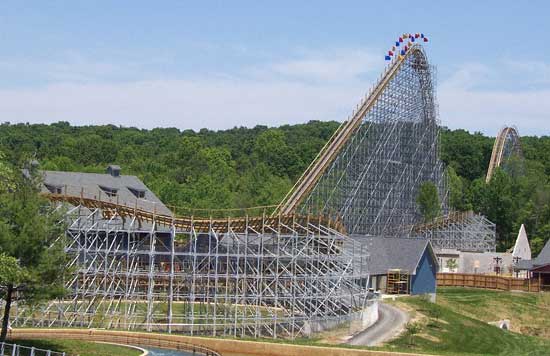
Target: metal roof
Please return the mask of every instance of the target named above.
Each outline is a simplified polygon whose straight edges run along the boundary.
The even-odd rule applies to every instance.
[[[415,274],[418,265],[425,250],[428,249],[432,255],[435,264],[437,265],[437,259],[430,242],[426,239],[416,238],[371,237],[365,236],[354,235],[351,237],[367,246],[367,250],[369,254],[367,261],[367,267],[370,274],[375,275],[385,274],[391,269],[399,269],[407,271],[411,274]]]
[[[114,176],[110,174],[52,171],[42,171],[43,181],[42,192],[50,192],[47,186],[59,188],[62,190],[58,193],[76,196],[83,195],[104,201],[118,201],[119,204],[133,207],[136,206],[141,209],[165,215],[171,215],[172,213],[162,202],[137,176],[125,175]],[[144,192],[143,198],[138,198],[130,189],[139,192]],[[116,195],[109,196],[108,191],[116,191]]]

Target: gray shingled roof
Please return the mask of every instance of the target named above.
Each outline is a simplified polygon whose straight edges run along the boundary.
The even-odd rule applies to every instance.
[[[354,235],[352,238],[366,245],[370,257],[367,263],[367,267],[371,275],[376,275],[385,274],[391,269],[399,269],[407,271],[411,274],[415,274],[419,261],[427,247],[434,257],[434,261],[437,265],[437,261],[429,240],[417,238],[400,238],[378,237],[370,237]]]
[[[548,240],[542,249],[537,257],[529,261],[519,261],[516,269],[521,270],[527,270],[535,268],[539,266],[543,266],[549,264],[550,264],[550,240]]]
[[[523,270],[527,270],[538,267],[543,265],[550,264],[550,239],[549,239],[537,257],[529,261],[519,261],[517,269]]]
[[[534,259],[534,264],[539,265],[547,264],[550,263],[550,239],[549,239],[535,260]]]
[[[121,204],[132,206],[137,204],[138,208],[150,211],[155,211],[160,214],[171,215],[171,212],[142,181],[135,176],[126,175],[122,175],[115,177],[109,174],[51,171],[42,171],[44,182],[42,190],[48,192],[47,186],[59,187],[64,194],[66,189],[68,195],[80,196],[82,190],[84,194],[84,197],[100,199],[106,201],[117,201]],[[117,197],[109,197],[105,192],[104,188],[117,190]],[[143,192],[143,198],[137,198],[130,189]]]

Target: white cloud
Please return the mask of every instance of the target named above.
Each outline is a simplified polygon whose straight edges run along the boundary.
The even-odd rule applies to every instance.
[[[457,70],[455,74],[441,84],[438,96],[440,107],[440,114],[443,125],[453,128],[463,128],[473,131],[480,131],[494,136],[503,125],[514,125],[518,127],[520,134],[539,135],[550,135],[550,88],[525,89],[526,72],[531,70],[530,66],[511,65],[490,67],[479,64],[468,64]],[[498,88],[499,80],[506,76],[514,80],[520,89],[508,90]],[[478,89],[482,87],[492,89]]]
[[[382,69],[384,63],[364,50],[338,49],[319,53],[307,52],[294,59],[283,60],[233,72],[199,75],[169,80],[143,72],[140,63],[129,63],[127,67],[90,61],[76,55],[61,64],[45,63],[34,68],[32,62],[20,64],[29,71],[48,73],[53,82],[45,86],[29,88],[5,88],[0,91],[0,121],[39,123],[43,122],[68,121],[76,125],[109,124],[150,128],[162,126],[198,129],[202,128],[221,129],[237,126],[274,125],[304,122],[314,119],[323,120],[342,120],[347,117]],[[490,66],[478,63],[469,63],[457,68],[453,75],[440,83],[438,93],[442,123],[452,128],[464,128],[492,135],[504,124],[517,125],[521,134],[550,134],[550,88],[539,85],[537,90],[518,85],[519,89],[509,90],[499,86],[504,77],[518,81],[536,79],[550,73],[550,65],[542,62],[530,63],[501,61],[499,66]],[[0,70],[10,67],[10,62],[0,63]],[[120,81],[121,72],[126,81]]]
[[[354,105],[353,97],[358,97],[361,88],[357,87],[318,86],[289,82],[263,82],[222,80],[206,81],[172,80],[174,81],[144,81],[132,83],[104,84],[70,84],[52,85],[39,89],[0,90],[0,121],[23,122],[53,122],[63,120],[79,125],[106,123],[127,126],[135,126],[149,128],[161,126],[198,129],[205,127],[217,129],[229,128],[235,126],[254,126],[258,124],[276,125],[303,122],[313,119],[327,120],[343,119]]]
[[[117,70],[116,66],[105,66],[101,63],[89,63],[79,58],[73,59],[68,67],[53,65],[45,67],[60,81],[38,88],[0,89],[0,121],[21,122],[44,122],[67,121],[78,125],[107,123],[148,128],[163,126],[198,129],[202,128],[221,129],[236,126],[275,125],[304,122],[314,119],[323,120],[344,120],[372,82],[364,78],[366,73],[376,74],[381,68],[365,50],[329,50],[325,55],[309,54],[294,60],[286,60],[243,70],[237,74],[227,73],[169,80],[164,79],[109,82],[100,79]],[[127,73],[135,69],[124,68]],[[84,70],[89,65],[91,71]]]
[[[320,53],[310,54],[308,57],[295,60],[290,60],[272,65],[271,68],[274,74],[298,79],[322,82],[346,82],[356,80],[359,76],[381,70],[384,65],[379,56],[374,56],[370,52],[363,50],[343,49],[329,53]]]
[[[507,59],[502,62],[507,71],[508,70],[521,73],[522,75],[522,80],[523,80],[531,84],[550,84],[550,63],[539,61],[534,61],[524,60],[520,61]]]
[[[493,91],[473,91],[457,89],[452,90],[446,89],[439,92],[440,114],[443,125],[453,128],[463,128],[473,131],[480,131],[494,136],[503,125],[513,125],[518,127],[521,135],[550,135],[550,90],[513,92]]]
[[[440,85],[440,89],[443,91],[449,88],[456,88],[469,89],[473,88],[481,82],[487,81],[491,74],[491,68],[487,66],[480,63],[468,63],[462,65],[448,78]]]

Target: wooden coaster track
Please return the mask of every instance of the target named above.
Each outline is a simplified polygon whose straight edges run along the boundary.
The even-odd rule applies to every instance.
[[[413,45],[408,52],[404,55],[402,59],[397,59],[388,66],[377,83],[352,115],[351,119],[346,121],[341,124],[315,158],[283,200],[275,210],[274,215],[281,214],[289,214],[293,212],[305,198],[338,155],[349,140],[360,126],[365,116],[373,107],[391,80],[392,80],[408,57],[419,54],[423,54],[421,45]]]

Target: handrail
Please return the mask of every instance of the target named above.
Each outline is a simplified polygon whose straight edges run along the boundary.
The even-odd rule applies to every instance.
[[[136,333],[134,336],[132,332],[124,332],[95,330],[91,329],[83,333],[82,330],[44,330],[37,329],[35,330],[24,330],[20,331],[16,330],[15,337],[21,339],[26,339],[35,337],[46,338],[74,339],[79,340],[106,342],[145,347],[155,347],[190,352],[194,354],[198,353],[207,356],[222,356],[219,352],[205,346],[171,338],[167,335],[155,334]]]
[[[283,199],[273,214],[288,214],[294,211],[304,198],[311,190],[350,138],[359,127],[366,113],[376,104],[377,100],[386,87],[396,74],[406,59],[414,53],[422,53],[422,46],[414,44],[401,59],[394,59],[386,69],[378,82],[361,103],[357,110],[353,112],[351,120],[344,121],[338,128],[295,184]]]
[[[4,342],[0,342],[0,355],[5,355],[18,356],[22,355],[37,356],[69,356],[64,352],[60,352],[43,349],[15,344],[8,343]]]
[[[343,224],[329,217],[291,214],[271,216],[264,213],[253,216],[217,218],[205,217],[167,215],[135,205],[129,205],[125,202],[99,199],[95,196],[88,196],[82,190],[80,195],[74,195],[69,193],[61,194],[42,192],[43,196],[53,202],[64,202],[76,206],[83,206],[89,209],[100,209],[105,218],[120,217],[136,217],[139,222],[146,222],[188,231],[192,229],[197,232],[207,232],[226,233],[230,231],[238,233],[247,232],[250,228],[260,230],[264,226],[276,226],[280,230],[285,230],[285,226],[295,226],[300,225],[306,227],[312,225],[320,225],[328,227],[340,232],[345,232]]]

